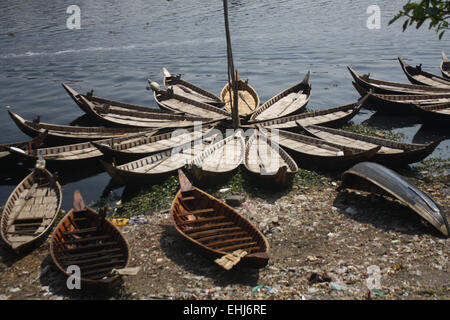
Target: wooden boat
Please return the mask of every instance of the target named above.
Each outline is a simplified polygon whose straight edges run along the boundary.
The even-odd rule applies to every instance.
[[[298,113],[305,108],[311,96],[311,86],[309,82],[310,72],[308,71],[303,81],[289,88],[278,94],[257,108],[251,115],[250,119],[255,121],[266,120],[270,120]]]
[[[443,77],[447,79],[450,79],[450,62],[447,57],[444,51],[442,51],[442,61],[440,67]]]
[[[121,137],[145,132],[149,130],[148,128],[113,128],[91,127],[68,126],[43,123],[37,120],[33,121],[26,120],[11,111],[8,111],[10,116],[22,132],[34,138],[43,132],[48,131],[46,141],[63,144],[68,143],[84,142],[88,141],[105,139]]]
[[[356,115],[367,98],[367,96],[362,98],[356,103],[346,105],[323,110],[309,112],[296,115],[293,115],[271,120],[259,121],[250,121],[248,126],[253,126],[258,125],[262,127],[274,129],[284,129],[297,128],[299,125],[302,126],[317,124],[335,127],[341,126]]]
[[[46,237],[57,216],[61,207],[62,199],[62,194],[61,187],[57,180],[49,171],[45,169],[45,163],[39,162],[36,164],[36,169],[27,176],[14,190],[9,197],[4,208],[1,220],[1,236],[3,240],[8,246],[17,251],[26,247]]]
[[[355,82],[352,82],[356,90],[362,95],[369,95],[364,105],[364,106],[382,113],[397,114],[410,114],[413,109],[413,105],[430,105],[446,103],[450,103],[450,91],[446,94],[418,95],[392,95],[376,94],[371,92],[367,92],[362,88],[358,86]]]
[[[342,130],[335,129],[314,125],[313,125],[303,127],[311,135],[344,147],[350,147],[365,150],[369,150],[380,145],[381,147],[373,157],[371,157],[371,161],[383,164],[392,167],[402,166],[421,161],[431,154],[441,141],[441,140],[436,141],[429,144],[419,144],[403,143],[385,139],[364,135]]]
[[[159,88],[152,87],[155,100],[160,107],[160,108],[168,110],[174,112],[178,112],[190,115],[213,119],[218,118],[231,117],[230,113],[215,106],[205,103],[197,101],[175,93],[172,88],[167,89],[167,91]],[[152,82],[149,78],[148,81],[150,85]]]
[[[248,81],[243,81],[237,74],[238,81],[237,85],[238,89],[238,104],[239,116],[245,117],[250,115],[259,107],[260,101],[259,96],[254,88],[248,84]],[[220,95],[222,100],[225,104],[224,109],[231,113],[231,104],[232,98],[230,98],[230,82],[223,87]],[[233,94],[231,91],[231,97]]]
[[[279,187],[281,188],[289,186],[292,182],[294,176],[298,170],[298,167],[296,163],[287,152],[282,149],[277,142],[272,140],[264,133],[262,128],[258,126],[258,129],[255,129],[247,142],[245,151],[244,164],[247,170],[263,179],[269,181],[271,186]]]
[[[218,199],[192,185],[180,169],[179,171],[180,189],[174,199],[170,211],[173,224],[176,230],[186,239],[200,249],[216,258],[223,257],[214,261],[228,270],[240,262],[261,268],[267,265],[269,258],[269,243],[262,233],[251,223],[234,209]]]
[[[162,68],[164,76],[164,80],[163,82],[166,89],[172,88],[173,92],[178,95],[203,103],[207,103],[221,108],[224,104],[219,97],[181,78],[181,74],[173,75],[165,68]]]
[[[9,152],[9,148],[14,148],[21,149],[26,148],[31,149],[36,148],[42,144],[46,138],[48,133],[47,131],[42,131],[39,135],[32,139],[27,141],[19,142],[4,144],[0,144],[0,161],[5,162],[11,160],[11,153]]]
[[[150,183],[158,182],[170,175],[190,162],[193,158],[201,153],[205,147],[208,147],[218,135],[213,133],[199,139],[193,140],[183,145],[146,157],[121,165],[116,165],[100,160],[105,169],[114,180],[125,185],[129,185],[137,183]]]
[[[49,166],[54,166],[76,164],[89,161],[96,160],[102,157],[103,153],[97,149],[93,142],[85,142],[81,143],[51,147],[33,149],[23,148],[25,149],[13,148],[8,148],[9,152],[15,155],[24,161],[30,163],[41,157],[46,160]],[[152,136],[157,131],[150,131],[143,134],[139,133],[139,134],[116,138],[99,140],[95,141],[98,144],[110,144],[119,143],[132,140],[137,138],[148,137]]]
[[[104,143],[92,142],[93,145],[109,158],[121,163],[133,161],[153,154],[171,149],[175,147],[199,138],[211,131],[216,126],[202,126],[201,128],[193,127],[178,130],[158,135],[147,135],[137,136],[136,138],[124,140],[119,142],[115,140],[113,144],[109,143]]]
[[[413,105],[415,111],[423,122],[432,124],[433,125],[446,126],[447,128],[450,124],[450,103],[445,103],[443,104],[439,104],[426,106],[420,105]]]
[[[83,283],[95,284],[112,282],[120,277],[112,270],[126,268],[130,260],[129,245],[117,227],[105,218],[105,211],[98,213],[90,208],[85,206],[80,194],[77,190],[74,195],[74,206],[58,224],[53,233],[50,245],[50,251],[52,259],[57,268],[68,277],[71,276],[77,278],[77,276],[68,272],[68,266],[75,265],[80,268],[80,276],[78,279]]]
[[[449,93],[450,89],[438,88],[433,87],[429,86],[419,85],[407,84],[392,82],[377,80],[369,77],[369,75],[360,75],[355,72],[351,67],[347,67],[354,80],[354,82],[366,92],[370,92],[370,90],[377,94],[421,94],[419,95],[428,94],[442,94]]]
[[[363,162],[356,165],[347,171],[342,176],[342,183],[337,190],[351,189],[360,190],[375,193],[382,196],[387,196],[395,198],[413,210],[426,220],[444,235],[448,237],[450,230],[449,224],[445,216],[445,212],[441,209],[438,203],[427,194],[395,172],[381,165],[370,162]]]
[[[193,116],[189,116],[171,113],[158,113],[143,111],[122,110],[118,108],[110,108],[107,106],[96,106],[82,96],[79,96],[81,101],[87,106],[86,108],[90,110],[89,114],[98,120],[110,125],[116,125],[132,127],[161,128],[176,128],[194,126],[196,121],[206,123],[213,121],[212,119]]]
[[[122,111],[146,112],[159,113],[172,113],[165,110],[161,110],[157,108],[136,105],[102,98],[94,96],[92,90],[86,94],[81,94],[66,84],[61,84],[68,94],[85,113],[92,115],[92,106],[112,109]],[[93,105],[91,106],[86,104],[81,98],[82,97],[88,101]]]
[[[422,70],[421,65],[414,67],[410,66],[402,59],[399,56],[398,59],[405,74],[411,83],[421,85],[426,85],[435,87],[439,88],[450,89],[450,80],[430,73],[426,72]]]
[[[320,139],[282,130],[273,131],[268,129],[270,139],[278,141],[279,145],[287,151],[297,163],[301,163],[302,167],[306,166],[328,170],[339,170],[344,168],[348,168],[361,161],[366,161],[375,155],[381,147],[377,145],[371,149],[359,149],[355,147],[346,147]],[[273,139],[274,135],[278,135],[277,139]]]
[[[209,147],[188,164],[188,168],[194,180],[201,183],[216,184],[229,174],[235,171],[243,161],[245,148],[244,132],[239,128],[230,135]]]

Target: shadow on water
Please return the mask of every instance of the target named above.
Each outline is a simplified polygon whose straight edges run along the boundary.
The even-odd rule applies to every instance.
[[[0,170],[0,185],[17,185],[32,171],[26,167],[13,163],[8,163],[8,165],[6,166],[2,166]]]
[[[77,118],[71,122],[70,123],[71,126],[75,126],[92,127],[98,126],[100,125],[99,122],[94,119],[88,115],[86,114],[83,115]]]
[[[412,127],[420,122],[416,116],[412,115],[407,116],[403,115],[399,116],[395,116],[376,112],[371,115],[368,119],[361,122],[366,125],[378,128],[384,130],[389,130],[401,128]]]
[[[50,293],[71,299],[84,300],[104,300],[112,298],[123,299],[129,298],[122,290],[122,279],[110,284],[89,284],[81,283],[80,289],[68,289],[67,282],[68,278],[55,266],[50,255],[49,255],[41,262],[41,269],[40,280],[41,286],[48,286]]]
[[[410,235],[423,235],[428,234],[440,238],[446,238],[441,234],[435,228],[410,208],[398,202],[385,197],[372,194],[362,195],[351,192],[347,192],[343,191],[338,194],[333,203],[334,206],[339,209],[339,212],[348,218],[356,221],[362,224],[370,224],[374,227],[381,230],[399,232]],[[356,213],[352,214],[345,211],[349,207],[355,209]]]
[[[237,265],[232,269],[228,271],[217,265],[214,261],[217,257],[208,254],[185,239],[179,234],[173,226],[164,226],[164,230],[161,235],[160,240],[160,244],[163,251],[167,258],[171,260],[186,271],[195,275],[207,277],[213,279],[216,286],[225,286],[231,284],[240,284],[250,286],[256,286],[259,276],[259,269],[253,268],[247,265],[241,263]]]
[[[438,127],[428,124],[423,124],[416,133],[413,137],[412,140],[413,143],[429,143],[433,141],[435,141],[439,139],[449,140],[450,138],[450,132],[448,128],[442,127]]]

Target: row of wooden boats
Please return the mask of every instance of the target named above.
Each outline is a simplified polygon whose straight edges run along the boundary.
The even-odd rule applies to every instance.
[[[442,52],[443,58],[441,65],[443,77],[438,76],[422,70],[421,66],[413,67],[409,65],[400,57],[398,59],[405,74],[412,84],[407,84],[385,81],[369,78],[369,75],[360,75],[350,67],[348,67],[353,79],[353,85],[361,96],[368,96],[364,106],[382,113],[403,115],[412,114],[416,114],[425,123],[431,123],[435,125],[449,126],[450,122],[450,78],[445,77],[449,64],[444,52]]]
[[[256,163],[259,154],[259,166],[267,168],[279,163],[279,168],[271,170],[281,172],[275,179],[282,177],[282,167],[286,164],[288,175],[292,176],[298,169],[297,163],[326,169],[339,170],[350,166],[363,159],[369,159],[390,166],[400,166],[419,161],[425,158],[436,148],[440,141],[424,145],[418,144],[402,143],[331,128],[323,125],[315,125],[316,121],[302,122],[306,118],[300,118],[301,114],[288,121],[309,135],[305,135],[268,126],[246,129],[246,135],[242,130],[234,131],[223,139],[217,123],[197,128],[189,128],[178,131],[162,133],[152,129],[140,133],[124,134],[116,137],[52,147],[29,147],[28,143],[4,147],[16,160],[31,164],[40,157],[46,160],[49,167],[61,167],[60,165],[80,164],[87,161],[100,160],[110,175],[123,183],[131,183],[135,180],[147,182],[156,181],[162,177],[169,174],[186,165],[195,173],[196,181],[213,180],[226,173],[232,173],[241,163],[251,172],[259,172],[249,164]],[[279,161],[271,161],[276,158],[260,154],[268,150],[272,150],[271,155],[280,154]],[[277,135],[276,143],[270,140],[272,133]],[[319,110],[317,117],[323,117]],[[46,129],[45,134],[49,135],[50,130]],[[243,136],[249,137],[247,143]],[[19,117],[11,112],[12,117]],[[225,154],[231,158],[224,158]],[[268,139],[263,138],[268,135]]]

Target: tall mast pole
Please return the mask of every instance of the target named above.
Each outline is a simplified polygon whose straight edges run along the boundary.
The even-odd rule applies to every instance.
[[[237,75],[234,67],[232,51],[231,40],[229,28],[228,15],[228,7],[227,0],[223,0],[224,12],[225,26],[227,46],[228,73],[229,90],[230,102],[232,112],[232,116],[233,128],[236,129],[240,127],[240,121],[238,109],[238,88]]]

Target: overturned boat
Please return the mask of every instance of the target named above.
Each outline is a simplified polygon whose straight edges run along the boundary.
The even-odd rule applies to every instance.
[[[443,212],[438,203],[427,194],[419,189],[414,185],[393,171],[381,165],[371,162],[363,162],[354,166],[350,169],[344,172],[342,176],[342,183],[337,190],[352,189],[370,192],[385,196],[393,197],[399,200],[405,205],[409,207],[430,223],[443,234],[448,237],[450,229],[445,212]]]

